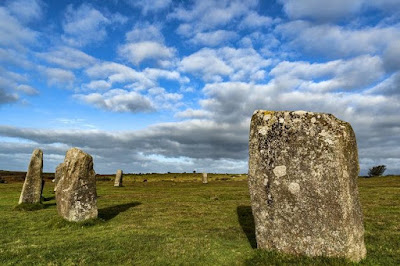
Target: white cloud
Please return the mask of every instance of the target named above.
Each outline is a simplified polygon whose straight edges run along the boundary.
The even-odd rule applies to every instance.
[[[260,80],[264,78],[265,74],[264,68],[268,66],[271,62],[263,58],[252,48],[238,49],[227,47],[215,49],[204,48],[193,54],[183,58],[180,64],[180,70],[191,73],[195,75],[200,75],[206,81],[222,81],[224,77],[228,77],[232,80]]]
[[[99,108],[111,111],[118,112],[132,112],[132,113],[153,111],[154,107],[148,98],[138,93],[133,91],[129,91],[118,89],[113,89],[103,94],[97,93],[93,93],[85,95],[81,94],[75,95],[75,99],[76,98]]]
[[[96,9],[89,4],[84,3],[75,9],[72,5],[68,5],[65,14],[63,24],[64,35],[62,37],[64,41],[73,46],[83,46],[87,44],[104,40],[107,35],[106,26],[117,23],[118,24],[122,24],[126,22],[127,18],[118,13],[105,15],[100,11]]]
[[[280,0],[283,4],[283,8],[287,15],[291,18],[309,18],[319,20],[333,20],[348,16],[357,12],[358,12],[362,5],[363,0],[339,0],[331,1],[309,0]]]
[[[41,19],[43,15],[43,9],[44,3],[40,0],[9,0],[6,4],[11,13],[24,22],[36,21]]]
[[[389,43],[387,48],[384,52],[383,55],[383,59],[387,70],[390,71],[400,70],[400,37],[399,39],[390,43]]]
[[[19,50],[23,50],[26,46],[35,43],[38,36],[38,33],[32,30],[21,25],[21,24],[16,18],[12,17],[4,7],[0,7],[0,45],[4,47],[11,47]]]
[[[239,28],[264,28],[268,27],[273,23],[273,19],[271,17],[259,15],[257,12],[251,11],[246,15],[240,23],[239,26]]]
[[[141,9],[142,14],[146,15],[149,13],[155,12],[159,12],[167,8],[171,5],[172,1],[173,0],[156,0],[152,1],[142,0],[132,0],[127,3],[129,3],[133,6]]]
[[[238,34],[233,31],[219,30],[215,31],[209,32],[200,32],[198,33],[192,38],[188,41],[190,42],[197,45],[206,46],[218,46],[222,44],[225,44],[230,41],[238,38],[239,36]]]
[[[221,76],[226,76],[230,75],[234,70],[229,66],[221,59],[218,56],[216,51],[206,48],[204,48],[199,51],[189,56],[183,58],[180,64],[181,70],[187,72],[192,73],[195,75],[200,74],[205,81],[220,81],[222,80]]]
[[[178,72],[155,68],[146,68],[141,72],[135,70],[127,66],[120,64],[112,62],[103,62],[86,69],[85,71],[88,76],[93,79],[104,79],[108,84],[112,85],[115,83],[119,83],[123,84],[128,83],[125,87],[130,88],[137,91],[147,89],[158,86],[158,80],[161,79],[174,80],[180,83],[185,83],[190,82],[188,78],[183,76]]]
[[[88,83],[89,84],[84,84],[82,87],[85,89],[94,90],[98,90],[102,91],[110,89],[112,86],[112,84],[109,84],[111,83],[104,80],[94,80]]]
[[[211,116],[211,113],[207,111],[200,109],[195,109],[189,108],[185,110],[177,113],[176,112],[175,117],[182,118],[191,118],[198,119],[207,118]]]
[[[39,94],[39,91],[34,88],[30,86],[25,84],[20,84],[22,85],[18,85],[15,89],[18,91],[21,91],[29,95],[35,95]]]
[[[285,45],[290,48],[299,51],[303,54],[318,56],[324,56],[330,58],[335,58],[346,57],[364,54],[379,54],[388,44],[400,39],[400,29],[391,26],[382,28],[376,27],[357,29],[350,29],[340,26],[328,24],[316,25],[303,21],[294,21],[276,26],[276,33],[281,34],[283,39],[287,41]]]
[[[63,46],[52,49],[47,52],[36,53],[36,56],[47,61],[48,62],[65,68],[69,68],[74,69],[86,67],[94,63],[95,63],[96,59],[89,55],[77,49]]]
[[[286,90],[307,90],[320,92],[324,91],[349,90],[361,89],[368,85],[380,80],[384,75],[383,64],[381,59],[376,56],[362,56],[347,60],[337,60],[324,63],[294,62],[290,62],[284,61],[278,64],[275,68],[271,70],[270,74],[276,77],[275,83],[285,84]]]
[[[176,8],[168,17],[176,19],[185,22],[178,27],[177,32],[182,35],[187,36],[191,36],[199,32],[201,32],[215,29],[218,27],[226,25],[233,20],[241,17],[248,13],[250,9],[257,5],[257,1],[253,0],[241,1],[237,0],[231,1],[225,0],[219,1],[215,0],[209,1],[204,1],[198,0],[189,8],[183,5]]]
[[[139,65],[142,61],[149,60],[154,60],[156,61],[164,59],[169,59],[173,57],[175,53],[175,49],[166,46],[157,42],[147,41],[143,41],[145,42],[128,43],[119,47],[118,52],[119,55],[135,65]]]
[[[49,85],[52,85],[65,84],[71,87],[75,80],[75,76],[73,72],[59,68],[45,68],[44,70],[44,74],[46,75]]]
[[[132,30],[126,33],[126,40],[129,42],[133,42],[152,41],[162,43],[164,42],[164,38],[159,27],[160,26],[153,25],[146,23],[137,23],[132,29]]]

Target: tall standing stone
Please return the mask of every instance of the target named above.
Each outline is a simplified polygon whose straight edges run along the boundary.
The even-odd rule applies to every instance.
[[[60,174],[60,178],[57,184],[56,195],[57,209],[60,216],[69,221],[77,222],[89,219],[96,218],[98,214],[95,172],[93,168],[93,160],[90,155],[76,148],[73,148],[67,151],[62,167],[59,168]]]
[[[357,147],[355,135],[350,125],[329,114],[315,113],[302,111],[290,112],[259,111],[254,112],[251,122],[249,148],[249,187],[256,230],[257,247],[264,249],[273,249],[287,253],[312,256],[345,257],[353,261],[359,261],[365,257],[364,232],[362,212],[358,197],[357,179],[359,170]]]
[[[117,170],[114,184],[114,187],[122,187],[123,185],[122,186],[123,176],[123,171],[121,170]]]
[[[41,201],[43,181],[42,175],[43,165],[43,152],[39,149],[35,149],[32,154],[23,186],[19,201],[19,204],[24,203],[40,203]]]
[[[63,169],[64,163],[60,163],[56,168],[54,182],[55,182],[54,191],[55,192],[56,192],[58,184],[59,184],[59,182],[62,178],[63,173]]]
[[[202,182],[203,184],[207,184],[208,182],[208,178],[207,173],[203,173],[202,176]]]

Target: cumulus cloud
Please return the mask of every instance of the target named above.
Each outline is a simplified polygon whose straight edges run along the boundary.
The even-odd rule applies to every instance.
[[[183,58],[180,64],[180,70],[196,75],[200,74],[205,81],[222,81],[224,77],[228,77],[232,80],[259,80],[264,78],[265,74],[264,68],[268,66],[271,62],[263,58],[252,48],[240,49],[242,48],[237,49],[228,47],[217,49],[204,48],[195,53]]]
[[[9,0],[6,4],[11,13],[15,16],[20,20],[25,22],[36,21],[42,18],[43,14],[43,10],[44,4],[41,0]]]
[[[173,57],[175,53],[175,49],[166,46],[157,42],[147,41],[132,43],[128,43],[119,47],[118,52],[119,55],[135,65],[139,65],[142,61],[149,60],[154,60],[157,62],[158,60],[169,59]]]
[[[51,85],[56,85],[60,84],[60,83],[65,85],[72,86],[75,80],[75,76],[73,72],[59,68],[44,68],[44,73],[47,78],[48,83]]]
[[[93,79],[104,79],[105,81],[101,85],[107,86],[111,86],[115,83],[123,84],[128,83],[125,87],[138,91],[147,89],[158,86],[158,79],[164,79],[176,81],[180,83],[186,83],[190,80],[188,78],[183,76],[178,72],[155,68],[146,68],[142,71],[137,71],[127,66],[120,64],[112,62],[102,62],[86,69],[85,71],[88,76]],[[90,89],[94,89],[94,85],[100,85],[98,82],[89,86]],[[106,81],[109,85],[105,84]]]
[[[225,44],[231,40],[233,40],[239,37],[239,35],[233,31],[219,30],[215,31],[209,32],[202,32],[198,33],[192,38],[188,41],[190,42],[197,45],[206,46],[210,46],[212,47],[221,45]]]
[[[20,50],[24,50],[26,45],[30,45],[36,42],[38,35],[38,33],[30,29],[25,27],[14,17],[10,15],[6,8],[0,6],[0,45],[4,47],[11,47]]]
[[[348,18],[362,11],[362,9],[366,10],[373,9],[379,9],[390,13],[399,11],[398,1],[394,0],[378,0],[374,1],[366,0],[342,0],[330,1],[308,0],[278,0],[283,4],[283,8],[286,14],[292,19],[305,18],[323,22],[332,21],[337,21],[341,19]]]
[[[127,2],[134,7],[142,9],[141,10],[142,14],[147,15],[148,13],[152,13],[159,12],[167,8],[171,5],[172,1],[173,0],[157,0],[153,1],[139,0],[135,0],[131,1]]]
[[[190,7],[182,5],[176,8],[169,16],[170,18],[177,19],[183,22],[177,29],[178,33],[184,36],[190,36],[196,33],[215,29],[218,27],[227,25],[228,23],[245,15],[253,8],[257,5],[257,1],[253,0],[240,1],[236,0],[232,1],[225,0],[221,1],[211,0],[213,1],[195,1]]]
[[[22,85],[18,85],[15,89],[18,91],[21,91],[25,93],[25,94],[32,95],[38,95],[39,93],[40,92],[36,89],[30,86],[25,84],[20,84]]]
[[[129,91],[118,89],[113,89],[103,94],[99,93],[93,93],[85,95],[81,94],[75,95],[75,98],[87,103],[95,106],[99,108],[111,111],[118,112],[132,112],[132,113],[153,111],[154,108],[150,100],[146,97],[138,93],[133,91]]]
[[[102,41],[107,35],[106,26],[116,23],[125,23],[127,19],[120,14],[114,14],[106,16],[100,11],[88,4],[85,3],[76,8],[72,5],[68,6],[65,12],[64,20],[62,25],[64,32],[63,39],[69,44],[75,46],[83,46],[95,42]]]
[[[321,56],[329,58],[338,58],[354,56],[364,54],[377,54],[386,48],[387,44],[393,43],[396,40],[400,40],[400,31],[395,27],[368,27],[360,29],[354,29],[336,25],[327,24],[317,25],[304,21],[294,21],[276,26],[276,33],[281,34],[283,38],[286,42],[285,46],[296,51],[301,51],[304,55]]]
[[[295,62],[291,62],[283,61],[271,70],[270,75],[277,77],[275,82],[286,84],[287,90],[307,90],[321,92],[325,91],[346,90],[350,90],[361,89],[368,85],[378,81],[384,76],[383,64],[381,58],[377,56],[362,56],[347,60],[337,60],[323,63]]]
[[[64,46],[54,48],[46,52],[36,53],[36,57],[43,59],[49,63],[57,65],[61,67],[67,68],[76,69],[87,67],[92,64],[97,60],[93,57],[77,49]]]
[[[161,34],[160,26],[153,25],[148,23],[137,23],[130,31],[126,33],[126,40],[129,42],[155,41],[156,42],[163,43],[164,41],[164,37],[162,33]]]
[[[287,15],[291,18],[297,19],[298,18],[309,18],[319,20],[333,20],[347,16],[358,12],[361,7],[363,0],[342,0],[330,1],[308,0],[280,0],[283,4],[283,8]]]

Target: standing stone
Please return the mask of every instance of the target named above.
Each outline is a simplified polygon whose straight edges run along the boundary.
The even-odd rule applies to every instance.
[[[32,154],[30,162],[25,179],[19,201],[19,204],[24,203],[40,203],[41,201],[43,181],[42,175],[43,165],[43,152],[39,149],[35,149]]]
[[[264,249],[273,249],[287,253],[312,256],[345,257],[353,261],[359,261],[366,257],[362,211],[358,198],[357,181],[359,170],[357,147],[355,135],[349,123],[344,122],[329,114],[315,113],[302,111],[290,112],[259,111],[254,112],[251,122],[249,145],[249,187],[256,230],[257,247]]]
[[[54,181],[55,182],[54,191],[55,193],[57,191],[57,187],[59,183],[60,180],[62,179],[63,169],[64,164],[62,163],[60,163],[56,168],[55,174],[55,178]]]
[[[122,187],[123,185],[122,186],[123,176],[123,171],[121,170],[117,170],[114,184],[114,187]]]
[[[202,182],[203,184],[207,184],[208,182],[208,180],[207,173],[203,173],[202,176]]]
[[[59,178],[56,190],[56,195],[57,209],[60,216],[69,221],[77,222],[89,219],[96,218],[98,214],[95,172],[93,168],[93,160],[90,155],[76,148],[73,148],[67,151],[64,162],[61,167],[59,165]]]

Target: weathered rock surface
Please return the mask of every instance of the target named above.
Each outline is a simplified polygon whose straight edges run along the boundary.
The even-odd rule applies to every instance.
[[[345,257],[353,261],[359,261],[366,256],[363,221],[358,195],[357,180],[359,169],[356,139],[350,124],[337,119],[333,115],[301,111],[291,112],[276,112],[259,110],[253,114],[250,131],[249,146],[249,187],[256,230],[257,247],[264,249],[273,249],[287,253],[314,256]]]
[[[121,170],[117,170],[114,184],[114,187],[122,187],[123,185],[122,186],[123,176],[123,171]]]
[[[96,218],[98,214],[95,172],[93,168],[93,160],[90,155],[76,148],[73,148],[67,151],[64,162],[63,161],[61,168],[59,165],[59,174],[60,178],[57,185],[56,194],[57,209],[60,216],[69,221],[77,222],[89,219]]]
[[[42,175],[43,165],[43,152],[39,149],[35,149],[32,154],[23,186],[19,201],[19,204],[24,203],[40,203],[41,201],[43,181]]]
[[[207,184],[208,182],[208,178],[207,173],[203,173],[202,176],[202,182],[203,184]]]
[[[58,185],[60,180],[62,179],[63,169],[64,164],[62,163],[60,163],[56,168],[55,172],[55,176],[54,180],[55,184],[54,188],[54,192],[58,191],[57,190]]]

